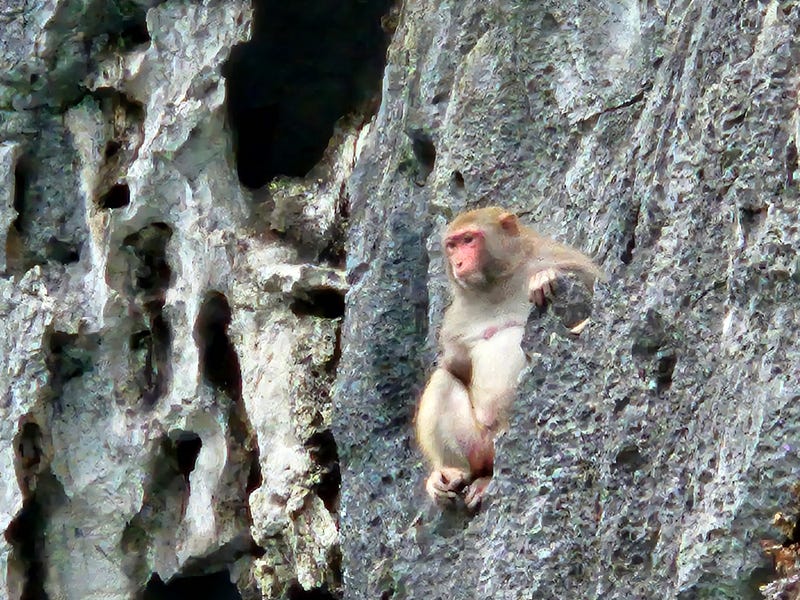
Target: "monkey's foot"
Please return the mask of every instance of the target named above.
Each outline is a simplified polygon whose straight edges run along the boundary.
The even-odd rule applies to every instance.
[[[529,300],[539,306],[544,306],[547,300],[551,299],[555,291],[557,278],[559,274],[557,270],[552,268],[548,268],[534,274],[529,281]]]
[[[491,477],[481,477],[474,480],[466,489],[464,497],[464,501],[467,509],[473,512],[477,512],[480,508],[483,497],[491,481]]]
[[[462,471],[455,468],[446,467],[439,470],[433,471],[427,480],[426,485],[426,491],[433,500],[438,503],[452,503],[467,484],[467,475]]]

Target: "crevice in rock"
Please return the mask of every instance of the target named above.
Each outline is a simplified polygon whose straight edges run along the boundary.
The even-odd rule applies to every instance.
[[[307,590],[303,589],[299,583],[295,582],[287,589],[285,598],[288,600],[338,600],[339,597],[330,591],[324,586]]]
[[[242,185],[249,188],[259,188],[278,176],[303,177],[319,162],[330,140],[336,120],[356,110],[379,91],[380,79],[384,68],[388,37],[381,25],[381,19],[389,10],[392,0],[378,0],[366,3],[355,0],[326,3],[304,0],[288,3],[275,0],[254,0],[253,39],[233,48],[223,71],[226,80],[228,116],[232,130],[237,170]]]
[[[214,573],[194,576],[181,576],[173,577],[165,584],[156,572],[150,578],[141,596],[142,600],[239,600],[243,599],[235,584],[231,582],[229,573],[226,569]]]
[[[641,453],[638,447],[634,445],[628,445],[619,450],[612,466],[614,470],[620,470],[628,473],[632,473],[643,467],[647,462]]]
[[[345,308],[345,293],[341,290],[323,287],[322,288],[310,289],[298,291],[292,301],[290,307],[291,311],[297,316],[312,316],[331,319],[336,319],[344,316]]]
[[[120,208],[130,204],[130,191],[128,185],[124,182],[128,169],[136,157],[144,136],[143,128],[145,115],[144,106],[140,103],[131,99],[116,89],[108,88],[100,88],[91,94],[98,103],[106,122],[105,129],[106,140],[94,195],[98,207],[102,209]]]
[[[47,519],[42,506],[34,497],[23,501],[23,508],[10,523],[5,532],[5,539],[12,547],[11,555],[8,562],[7,584],[10,589],[21,589],[20,600],[47,600],[49,597],[45,590],[46,568],[44,557],[45,532]]]
[[[436,157],[436,149],[433,139],[430,134],[422,129],[417,128],[407,129],[406,133],[411,141],[412,151],[417,163],[417,170],[415,180],[418,185],[423,185],[434,168]]]
[[[312,475],[315,481],[313,490],[323,502],[327,510],[332,513],[338,512],[338,508],[341,485],[341,474],[337,444],[331,431],[327,429],[314,434],[306,441],[305,446],[308,450],[311,458],[315,465],[314,471]]]
[[[51,236],[45,245],[45,260],[52,261],[63,265],[72,264],[78,262],[80,258],[80,253],[81,245],[59,240],[55,236]]]
[[[785,184],[787,188],[793,186],[795,182],[795,176],[798,170],[798,154],[797,143],[794,139],[790,139],[786,147],[786,157],[785,161],[786,167],[786,182]]]
[[[27,246],[28,222],[30,218],[28,210],[28,197],[32,180],[34,176],[34,170],[32,158],[22,154],[17,160],[14,167],[14,187],[12,205],[17,214],[17,216],[9,227],[6,238],[6,271],[11,274],[19,275],[35,264],[31,250]]]
[[[130,202],[130,190],[128,185],[124,183],[116,183],[109,190],[98,199],[98,206],[103,209],[121,208],[127,206]]]
[[[161,438],[151,460],[144,486],[143,501],[140,510],[128,523],[123,531],[120,544],[124,556],[122,569],[132,581],[140,582],[145,581],[150,569],[147,558],[155,544],[174,545],[176,533],[185,513],[190,494],[189,475],[193,470],[203,442],[195,432],[180,430],[174,430]]]
[[[241,397],[242,386],[239,359],[234,347],[229,338],[227,332],[232,317],[230,307],[224,295],[218,292],[210,292],[206,296],[199,312],[195,328],[195,337],[200,353],[200,368],[204,378],[212,387],[225,393],[233,400],[238,401]]]
[[[122,24],[119,31],[113,32],[109,37],[109,46],[120,49],[127,50],[149,43],[151,39],[146,22],[146,7],[143,5],[137,14],[129,16]],[[147,6],[151,6],[155,3],[149,2]]]
[[[746,245],[751,245],[758,237],[763,229],[767,215],[767,206],[741,206],[739,209],[739,222],[741,229],[742,235]]]
[[[335,211],[335,216],[328,235],[329,241],[320,253],[318,258],[319,262],[325,262],[339,268],[344,268],[346,256],[346,247],[349,212],[349,195],[347,189],[347,181],[342,181],[337,199]]]
[[[94,369],[95,353],[101,342],[99,334],[93,334],[83,333],[73,334],[48,328],[45,333],[42,346],[45,350],[45,361],[49,374],[49,382],[50,394],[56,406],[60,408],[60,404],[64,385],[71,379],[80,377]]]
[[[172,229],[164,223],[153,223],[126,237],[123,241],[123,246],[134,257],[131,265],[133,292],[137,306],[142,310],[143,329],[133,334],[130,340],[130,349],[140,366],[136,378],[139,384],[142,401],[146,407],[152,407],[166,391],[171,375],[170,347],[172,336],[169,324],[163,315],[166,293],[171,282],[172,272],[166,259],[166,247],[172,235]]]
[[[631,352],[633,357],[640,366],[640,371],[648,380],[648,387],[657,393],[661,393],[669,389],[673,381],[673,374],[677,363],[678,353],[674,345],[673,336],[669,333],[667,325],[663,317],[656,311],[649,309],[643,318],[632,328],[631,335],[632,341]]]
[[[198,434],[188,431],[177,430],[169,436],[174,440],[176,457],[178,470],[182,475],[188,485],[190,473],[195,469],[197,459],[202,447],[202,440]]]
[[[214,508],[219,514],[222,521],[238,520],[244,529],[251,524],[249,505],[249,493],[261,485],[261,476],[257,438],[242,400],[242,382],[240,364],[235,348],[228,335],[228,328],[232,320],[232,312],[226,297],[217,290],[207,293],[199,311],[194,330],[194,338],[200,353],[200,369],[204,379],[213,389],[228,399],[228,422],[227,453],[229,458],[215,494],[217,501]]]
[[[11,547],[8,563],[6,583],[9,589],[19,591],[21,600],[48,600],[45,588],[47,571],[45,547],[47,523],[53,511],[65,502],[65,495],[62,487],[50,470],[50,454],[45,446],[47,442],[38,423],[30,417],[25,417],[21,420],[18,432],[14,439],[15,470],[19,487],[23,497],[22,509],[9,524],[5,532],[5,538]]]

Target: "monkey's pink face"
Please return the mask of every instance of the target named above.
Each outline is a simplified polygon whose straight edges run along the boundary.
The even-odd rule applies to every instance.
[[[475,275],[482,275],[482,257],[484,245],[484,235],[481,230],[473,229],[464,229],[453,232],[445,238],[445,250],[454,276],[460,280],[466,280]]]

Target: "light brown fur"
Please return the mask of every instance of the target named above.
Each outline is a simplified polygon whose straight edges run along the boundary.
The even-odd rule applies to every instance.
[[[448,226],[443,240],[453,299],[445,313],[440,338],[442,349],[441,365],[433,372],[420,400],[416,418],[416,431],[419,444],[432,469],[425,486],[429,495],[440,504],[452,503],[460,496],[470,511],[478,508],[493,474],[494,436],[504,428],[516,390],[517,379],[525,364],[525,357],[520,345],[531,302],[543,306],[554,292],[556,279],[564,271],[575,272],[589,288],[604,274],[591,259],[579,251],[540,234],[520,224],[516,216],[497,206],[461,213]]]

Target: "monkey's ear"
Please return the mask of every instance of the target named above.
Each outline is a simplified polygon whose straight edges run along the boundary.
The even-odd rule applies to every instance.
[[[515,236],[519,235],[520,230],[518,221],[516,215],[509,213],[503,213],[499,218],[499,223],[503,230],[510,235]]]

